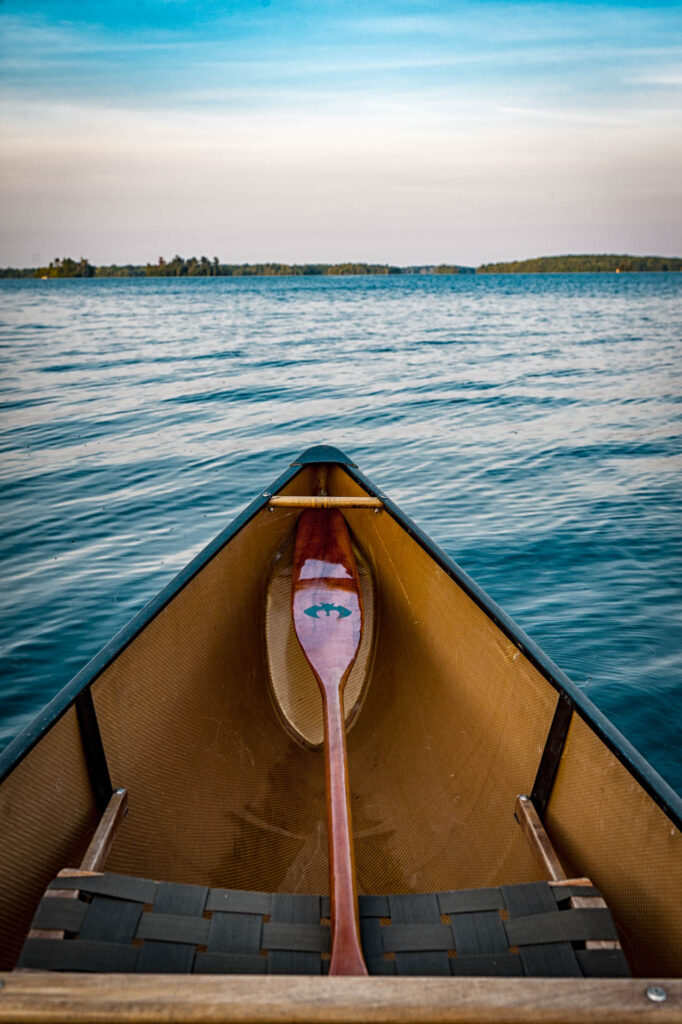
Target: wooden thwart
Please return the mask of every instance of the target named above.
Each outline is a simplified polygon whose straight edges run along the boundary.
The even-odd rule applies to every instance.
[[[275,1020],[282,1024],[385,1024],[389,1021],[414,1024],[535,1024],[541,1021],[564,1024],[637,1024],[650,1019],[658,1024],[679,1024],[682,1013],[682,980],[665,979],[412,978],[345,978],[210,976],[146,975],[59,975],[49,972],[0,974],[0,1020],[6,1024],[100,1024],[103,1020],[114,1024],[188,1022],[207,1024],[264,1024]],[[653,1003],[646,993],[651,986],[662,987],[666,994],[665,1002]]]
[[[383,509],[383,502],[378,498],[373,497],[333,496],[326,495],[310,496],[286,496],[276,495],[269,499],[269,507],[274,508],[297,509],[339,509],[343,508],[358,509]]]

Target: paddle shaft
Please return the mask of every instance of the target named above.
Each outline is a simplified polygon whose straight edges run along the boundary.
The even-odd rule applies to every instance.
[[[358,904],[351,821],[349,785],[342,688],[333,691],[323,690],[325,742],[325,770],[326,776],[332,942],[332,953],[329,975],[366,975],[367,971],[360,946]]]
[[[331,911],[332,951],[329,974],[367,975],[360,944],[358,906],[351,823],[349,783],[343,700],[343,690],[357,655],[362,629],[362,600],[358,574],[345,521],[338,510],[317,509],[304,512],[299,519],[295,548],[292,593],[292,612],[296,634],[320,688],[323,704]]]

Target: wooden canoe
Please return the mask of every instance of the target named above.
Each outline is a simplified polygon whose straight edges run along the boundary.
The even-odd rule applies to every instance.
[[[455,1021],[682,1020],[682,875],[682,801],[580,691],[478,586],[337,449],[320,445],[306,451],[100,652],[0,756],[0,1021],[266,1021]],[[287,588],[273,583],[286,569],[302,507],[340,507],[356,549],[368,623],[346,726],[358,893],[397,900],[407,894],[447,894],[525,886],[564,872],[572,891],[587,878],[607,902],[619,940],[627,961],[632,978],[484,977],[452,971],[452,977],[303,977],[298,974],[123,975],[15,969],[28,933],[59,941],[34,915],[47,886],[63,871],[85,865],[112,875],[264,896],[328,893],[324,767],[315,732],[315,706],[293,637]],[[101,817],[120,818],[125,807],[115,788],[126,787],[129,811],[110,846]],[[295,735],[284,720],[299,704],[312,735]],[[68,871],[57,886],[57,904],[70,904]],[[325,495],[318,494],[321,468],[326,476]],[[458,950],[445,954],[456,965]]]

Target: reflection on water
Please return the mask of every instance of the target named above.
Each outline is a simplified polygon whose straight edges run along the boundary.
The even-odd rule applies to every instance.
[[[38,281],[0,281],[0,382],[3,508],[0,542],[5,584],[0,598],[3,683],[0,740],[4,744],[137,609],[302,449],[321,440],[341,446],[492,594],[601,707],[677,789],[682,790],[679,732],[682,721],[680,467],[680,274],[622,275]]]

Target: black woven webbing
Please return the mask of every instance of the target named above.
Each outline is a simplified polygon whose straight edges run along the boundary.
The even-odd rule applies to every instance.
[[[141,928],[149,921],[155,918],[165,920],[168,931],[170,931],[170,921],[176,921],[183,925],[185,920],[207,925],[202,916],[207,900],[209,891],[206,887],[179,884],[159,883],[153,902],[155,914],[145,914],[140,924]],[[181,942],[181,931],[175,933],[171,944],[158,934],[156,939],[152,927],[140,949],[137,965],[137,971],[147,973],[187,973],[193,970],[196,952],[196,944],[189,935],[186,943]]]
[[[65,938],[27,938],[18,967],[73,971],[319,974],[328,971],[330,940],[328,897],[250,892],[166,883],[115,875],[58,877],[49,888],[78,890],[78,899],[46,894],[37,910],[33,927],[67,933]],[[359,899],[362,945],[370,974],[488,976],[629,976],[621,950],[586,948],[589,940],[614,940],[617,932],[606,909],[570,909],[570,895],[599,895],[590,887],[554,887],[544,882],[469,891],[380,896],[364,895]]]

